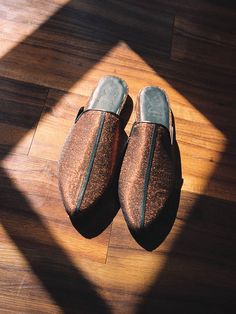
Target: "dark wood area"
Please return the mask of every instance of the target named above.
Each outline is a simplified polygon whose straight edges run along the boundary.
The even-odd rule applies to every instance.
[[[126,314],[167,313],[235,313],[236,269],[235,231],[236,211],[236,11],[234,2],[215,0],[164,1],[160,0],[143,1],[47,0],[42,1],[28,0],[1,0],[0,5],[0,197],[1,204],[0,253],[0,313],[119,313]],[[138,244],[129,232],[120,209],[111,224],[97,236],[89,239],[80,234],[72,225],[64,209],[57,186],[57,163],[62,145],[79,108],[84,105],[100,77],[109,74],[117,75],[126,80],[129,86],[129,93],[134,103],[139,90],[146,85],[155,85],[164,88],[168,94],[175,119],[177,141],[180,149],[183,183],[177,216],[172,229],[163,243],[152,252],[147,251]],[[125,130],[128,135],[135,117],[133,112]],[[104,218],[95,217],[91,229]]]

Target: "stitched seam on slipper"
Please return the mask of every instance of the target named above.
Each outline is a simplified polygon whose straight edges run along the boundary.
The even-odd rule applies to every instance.
[[[154,127],[152,135],[150,150],[149,152],[147,166],[144,179],[144,186],[143,197],[141,207],[141,212],[140,227],[142,228],[144,227],[145,219],[145,214],[147,197],[147,193],[150,176],[152,163],[153,160],[156,143],[157,133],[157,127],[155,124]]]
[[[79,212],[83,199],[89,180],[92,170],[98,147],[98,146],[101,136],[104,123],[105,117],[106,112],[102,112],[96,137],[94,145],[92,151],[87,169],[85,175],[80,192],[77,199],[77,203],[75,211]]]

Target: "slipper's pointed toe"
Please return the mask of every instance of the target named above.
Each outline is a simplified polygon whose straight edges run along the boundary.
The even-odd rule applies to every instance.
[[[119,118],[109,113],[97,111],[87,111],[80,118],[71,130],[64,145],[59,164],[59,185],[65,207],[69,215],[80,214],[93,207],[103,195],[109,186],[113,178],[120,148],[122,130]]]

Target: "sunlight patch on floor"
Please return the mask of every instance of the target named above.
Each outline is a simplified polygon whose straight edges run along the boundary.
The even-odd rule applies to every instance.
[[[63,0],[49,1],[45,2],[43,6],[41,2],[37,1],[36,0],[34,4],[30,5],[23,0],[19,0],[14,2],[14,8],[11,8],[12,4],[7,1],[0,4],[1,11],[0,24],[0,30],[1,28],[0,37],[1,44],[0,47],[0,58],[4,57],[4,56],[21,43],[25,41],[27,37],[31,35],[52,16],[63,6],[67,4],[70,0]],[[34,17],[37,16],[37,19]]]

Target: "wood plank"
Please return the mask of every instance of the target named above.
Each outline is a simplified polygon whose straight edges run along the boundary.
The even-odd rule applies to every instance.
[[[236,61],[235,57],[236,51],[236,36],[233,30],[235,26],[233,22],[236,17],[236,13],[234,19],[229,19],[227,15],[220,19],[216,17],[207,18],[199,16],[187,16],[189,17],[176,16],[175,21],[171,55],[172,59],[187,62],[193,62],[196,64],[203,64],[207,67],[212,66],[219,69],[224,72],[231,72],[235,73],[236,67]]]
[[[58,160],[61,150],[67,134],[70,128],[73,124],[80,107],[85,106],[87,99],[87,97],[71,93],[65,93],[61,91],[55,90],[50,90],[48,96],[46,104],[43,113],[42,118],[39,122],[29,154],[29,155],[56,161]]]
[[[234,299],[235,281],[231,279],[235,277],[234,258],[234,244],[235,236],[233,222],[235,218],[235,203],[223,202],[218,199],[206,198],[201,198],[197,195],[185,192],[182,196],[180,208],[176,222],[170,234],[164,243],[154,252],[146,252],[137,245],[129,233],[120,211],[114,222],[107,265],[98,264],[89,260],[80,260],[80,273],[85,274],[91,286],[95,288],[97,295],[106,300],[106,307],[102,309],[105,313],[135,313],[156,310],[166,310],[170,313],[174,308],[183,310],[183,302],[186,309],[191,312],[199,311],[219,313],[228,310]],[[38,295],[43,296],[39,285],[32,285],[32,280],[27,276],[19,297],[27,299],[27,306],[33,310]],[[87,292],[87,288],[78,284],[70,286],[72,296],[75,292],[80,296],[73,300],[72,305],[83,306],[83,295]],[[90,295],[87,299],[85,313],[92,313],[89,302],[93,300]],[[8,262],[14,264],[12,254],[8,253]],[[29,292],[33,288],[31,296],[32,304],[29,298]],[[100,313],[101,307],[97,307],[97,312]],[[16,306],[22,303],[17,301]],[[52,308],[50,304],[48,311]],[[21,304],[21,308],[26,308]]]
[[[50,1],[11,0],[0,3],[0,57],[0,61],[1,114],[0,132],[4,135],[0,140],[1,154],[0,183],[1,218],[0,237],[0,313],[74,313],[133,314],[187,312],[192,313],[235,313],[235,234],[234,230],[236,195],[235,187],[236,179],[235,101],[236,97],[234,56],[236,41],[234,31],[235,11],[228,1],[182,0],[157,0],[145,2],[131,0],[108,2],[54,0]],[[100,77],[107,74],[119,75],[128,82],[130,94],[134,101],[140,88],[149,85],[158,85],[166,90],[175,118],[177,138],[181,154],[183,183],[179,209],[173,228],[163,243],[153,252],[146,251],[132,238],[120,210],[114,220],[113,225],[91,240],[84,238],[72,226],[64,210],[57,187],[57,162],[61,147],[80,105],[84,105]],[[92,232],[108,216],[104,215],[92,216],[90,228]],[[134,110],[125,130],[129,133],[136,116]],[[173,22],[176,15],[175,28],[172,35]],[[46,98],[46,104],[39,120],[40,114]],[[14,78],[21,81],[13,81],[5,78]]]
[[[2,220],[6,230],[13,239],[21,241],[28,239],[26,243],[34,242],[40,239],[40,244],[46,247],[50,251],[52,246],[60,243],[61,250],[76,260],[77,253],[81,252],[80,258],[84,257],[90,259],[103,263],[105,262],[107,250],[107,246],[110,234],[109,228],[102,234],[98,237],[91,240],[85,238],[81,235],[73,228],[62,203],[58,189],[57,170],[57,163],[43,160],[39,158],[14,155],[10,155],[2,161],[2,166],[0,186],[1,186]],[[52,256],[51,260],[61,258],[63,261],[63,256],[60,257]],[[38,254],[36,249],[32,254]],[[23,230],[21,225],[24,226]]]
[[[44,313],[60,312],[60,308],[71,309],[71,312],[76,313],[78,304],[75,297],[77,293],[90,296],[92,303],[90,307],[86,305],[87,308],[105,307],[97,296],[95,290],[79,270],[83,258],[86,264],[88,260],[103,264],[106,259],[107,249],[110,233],[109,227],[95,239],[86,239],[73,228],[61,202],[57,185],[57,163],[34,157],[15,155],[9,155],[3,159],[1,164],[0,181],[1,192],[0,196],[1,206],[1,227],[0,231],[1,239],[0,247],[1,253],[0,269],[1,287],[1,300],[0,304],[1,312],[7,311],[31,313],[37,312]],[[65,293],[57,293],[59,286]],[[81,308],[85,306],[82,298]],[[14,297],[14,302],[9,301]],[[71,298],[67,295],[71,293]]]
[[[83,258],[79,257],[78,249],[76,255],[77,263],[63,248],[60,244],[56,244],[52,241],[50,245],[43,241],[47,237],[48,243],[52,240],[47,230],[42,230],[42,234],[36,233],[34,242],[31,237],[27,239],[22,238],[17,240],[11,235],[10,240],[8,233],[4,229],[6,236],[3,236],[4,232],[0,231],[3,241],[3,245],[1,245],[1,260],[0,265],[1,285],[0,304],[1,314],[5,311],[28,313],[63,313],[68,310],[71,313],[78,313],[78,309],[85,312],[90,313],[94,312],[98,309],[100,314],[106,309],[105,302],[102,302],[96,291],[96,287],[87,278],[89,277],[85,273],[81,271],[79,265],[83,263]],[[91,259],[87,257],[84,261],[86,263]],[[18,237],[20,234],[17,230]],[[92,264],[96,264],[94,260]]]
[[[88,3],[85,1],[72,1],[60,9],[34,32],[18,44],[19,40],[16,38],[16,46],[1,58],[0,63],[0,75],[55,88],[65,90],[69,90],[90,68],[94,66],[115,46],[121,41],[128,42],[138,47],[143,47],[143,38],[148,39],[145,45],[145,51],[156,55],[169,55],[172,31],[173,19],[173,15],[157,11],[154,16],[147,10],[139,12],[131,10],[128,3],[124,7],[116,3],[104,2],[101,11],[101,5],[94,2]],[[1,20],[5,27],[2,32],[3,40],[3,47],[9,46],[9,38],[5,35],[4,29],[8,31],[8,20],[2,15]],[[24,0],[24,5],[21,12],[14,17],[15,23],[20,23],[22,19],[22,12],[27,5],[27,1]],[[30,20],[34,19],[38,15],[37,10],[32,10]],[[41,7],[42,15],[48,16],[46,4],[45,8]],[[107,67],[106,62],[103,62],[103,74],[107,73]],[[31,1],[28,1],[28,6],[31,6]],[[24,29],[24,23],[20,26]],[[157,25],[153,30],[153,24]],[[157,48],[156,42],[159,43]],[[111,72],[110,66],[108,71]],[[13,37],[10,41],[14,41]]]
[[[1,135],[0,140],[0,152],[5,153],[11,151],[16,153],[27,154],[31,144],[36,125],[41,115],[48,91],[46,88],[41,87],[34,85],[4,78],[0,78],[0,92],[1,96],[0,105],[0,131]]]
[[[191,1],[181,0],[176,1],[174,0],[151,0],[147,3],[151,10],[155,9],[157,5],[162,11],[175,14],[189,15],[204,16],[202,15],[209,16],[216,16],[221,17],[223,13],[223,15],[228,15],[231,19],[235,13],[233,9],[235,9],[235,3],[229,0],[224,1],[218,0],[219,1],[197,0],[189,0]],[[146,2],[138,2],[134,0],[130,0],[129,2],[142,8],[147,6]]]
[[[216,199],[186,192],[182,192],[180,206],[174,226],[167,238],[155,252],[145,252],[130,235],[121,212],[114,220],[108,255],[107,265],[120,269],[119,275],[113,277],[114,292],[111,291],[111,302],[115,308],[120,306],[126,313],[143,313],[156,312],[165,310],[169,313],[174,310],[185,310],[195,313],[199,311],[220,313],[225,310],[229,310],[234,302],[234,294],[235,284],[232,285],[232,280],[236,275],[234,264],[236,256],[233,243],[235,238],[233,223],[235,216],[235,202],[226,202]],[[131,304],[136,304],[135,310],[130,311]],[[188,300],[183,307],[182,300]],[[227,257],[231,256],[232,260]],[[125,310],[126,306],[129,310]]]

